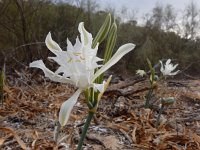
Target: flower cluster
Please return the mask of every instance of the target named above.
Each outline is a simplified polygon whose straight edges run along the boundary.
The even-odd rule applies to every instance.
[[[178,70],[174,72],[173,72],[176,68],[178,65],[179,64],[174,65],[171,63],[171,59],[168,59],[164,65],[163,66],[163,62],[161,60],[159,61],[161,65],[161,66],[160,70],[164,77],[165,76],[172,76],[176,75],[181,71],[179,70]],[[144,70],[137,69],[139,70],[136,70],[136,74],[142,77],[147,74],[146,73]]]
[[[154,94],[153,95],[154,89],[158,88],[157,87],[157,82],[159,79],[159,78],[156,74],[155,67],[153,67],[149,59],[147,59],[147,61],[150,71],[149,70],[150,75],[149,78],[150,84],[150,88],[145,98],[146,102],[145,100],[145,107],[148,108],[149,108],[151,104],[150,105],[150,100],[151,100]],[[174,71],[178,65],[179,64],[174,65],[171,63],[171,59],[168,59],[164,65],[162,61],[159,61],[161,65],[160,70],[160,71],[164,77],[169,76],[173,76],[177,74],[180,70]],[[140,70],[140,69],[136,71],[136,74],[142,77],[147,74],[144,70]]]

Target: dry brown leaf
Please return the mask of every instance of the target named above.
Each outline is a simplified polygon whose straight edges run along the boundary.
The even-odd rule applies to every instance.
[[[104,148],[100,145],[93,145],[93,149],[96,150],[102,150]]]
[[[5,141],[9,138],[13,136],[12,134],[10,134],[6,135],[4,138],[0,138],[0,146],[4,144]]]
[[[87,138],[91,140],[95,140],[99,141],[104,148],[105,149],[113,150],[117,150],[122,148],[122,145],[119,144],[120,142],[117,137],[113,135],[108,136],[96,134],[89,133],[91,134],[87,135]],[[93,148],[96,150],[95,148],[96,148],[95,144]]]
[[[141,108],[140,111],[140,115],[141,119],[145,120],[149,120],[150,119],[150,115],[152,112],[152,110],[150,109]]]
[[[134,111],[131,111],[130,113],[133,118],[133,119],[137,120],[138,118]]]
[[[127,132],[130,130],[129,128],[124,126],[112,123],[109,123],[108,126],[109,128],[116,129],[122,129]]]
[[[196,143],[197,142],[200,143],[200,136],[195,133],[192,133],[192,137]]]
[[[161,143],[157,146],[156,147],[157,149],[162,150],[167,149],[168,144],[166,143]]]
[[[181,95],[187,98],[191,99],[195,101],[195,100],[199,101],[200,99],[200,93],[197,91],[188,91],[183,94],[185,95]]]
[[[105,149],[117,150],[121,148],[121,145],[119,145],[119,141],[116,137],[111,135],[112,136],[102,137],[102,142],[103,142],[105,147],[107,148]]]
[[[133,144],[133,146],[141,149],[141,150],[145,150],[149,149],[149,147],[145,145],[139,144]]]
[[[132,139],[128,134],[128,133],[121,129],[118,129],[122,132],[120,133],[123,133],[124,137],[130,142],[128,143],[132,143],[133,142]]]
[[[169,145],[175,150],[183,150],[179,147],[178,147],[176,143],[168,142]]]
[[[164,140],[164,139],[172,137],[177,136],[177,133],[176,132],[172,133],[166,132],[165,134],[161,136],[161,139]]]
[[[3,144],[6,139],[2,138],[0,138],[0,146],[3,145]]]
[[[39,135],[39,133],[35,130],[34,130],[32,135],[33,137],[33,139],[38,139]]]
[[[22,149],[27,149],[26,145],[16,133],[13,129],[9,128],[1,127],[3,128],[0,128],[1,131],[7,132],[12,134],[15,138],[19,145],[20,145]]]
[[[133,130],[131,136],[132,134],[132,139],[133,143],[136,143],[136,134],[137,126],[135,126]]]

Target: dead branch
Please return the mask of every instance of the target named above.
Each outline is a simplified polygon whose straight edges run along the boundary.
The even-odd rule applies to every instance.
[[[105,92],[105,94],[108,94],[113,93],[117,95],[121,95],[126,96],[130,95],[132,93],[136,93],[141,91],[139,90],[137,90],[133,92],[134,91],[130,91],[126,93],[124,93],[119,89],[127,88],[128,86],[132,86],[136,84],[137,83],[141,82],[145,80],[145,78],[141,78],[133,81],[128,82],[126,81],[122,83],[116,84],[111,85]],[[145,90],[147,90],[146,87]],[[143,89],[140,90],[143,91]]]

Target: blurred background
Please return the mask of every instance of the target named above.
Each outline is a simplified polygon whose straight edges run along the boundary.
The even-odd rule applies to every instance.
[[[51,31],[53,39],[60,45],[63,50],[66,50],[66,40],[67,38],[74,43],[76,38],[79,34],[77,29],[79,22],[85,22],[85,28],[95,36],[108,13],[111,13],[118,26],[118,36],[115,50],[123,44],[130,42],[137,45],[134,51],[125,56],[113,69],[116,72],[135,74],[135,69],[148,69],[146,58],[149,58],[153,64],[157,64],[159,60],[171,58],[174,62],[179,63],[179,69],[182,70],[182,75],[189,75],[195,77],[200,76],[200,12],[199,1],[185,0],[139,0],[141,1],[133,0],[61,0],[0,0],[0,61],[1,67],[5,64],[7,73],[12,72],[13,69],[22,69],[27,68],[30,62],[38,59],[42,59],[48,63],[47,58],[51,54],[46,47],[44,41],[47,34]],[[99,56],[103,54],[105,46],[104,42],[99,49]]]

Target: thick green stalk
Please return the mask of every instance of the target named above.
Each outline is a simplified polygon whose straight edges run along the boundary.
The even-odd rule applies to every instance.
[[[89,112],[89,113],[86,120],[83,130],[83,132],[82,132],[80,140],[78,144],[77,150],[82,150],[82,147],[84,140],[85,139],[88,128],[94,115],[94,112]]]

